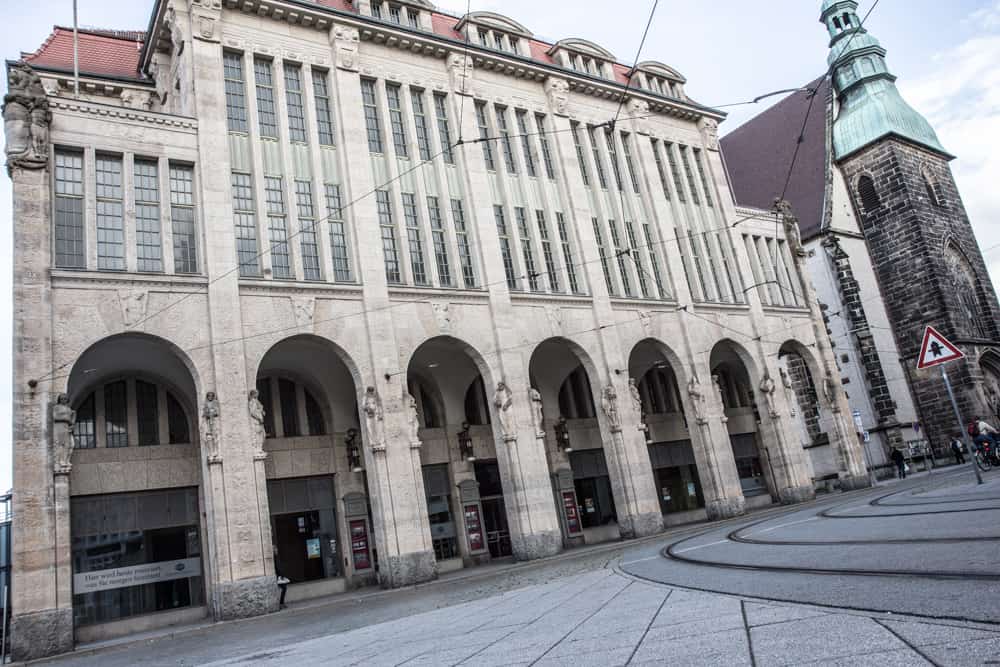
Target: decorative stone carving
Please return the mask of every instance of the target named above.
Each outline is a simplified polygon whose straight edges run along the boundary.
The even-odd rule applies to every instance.
[[[794,393],[792,382],[788,374],[784,368],[779,368],[779,372],[782,384],[784,388],[786,399],[790,407],[790,416],[795,417],[797,413],[796,407],[797,399]]]
[[[839,397],[837,384],[828,373],[823,380],[823,389],[825,398],[833,413],[840,413],[841,411],[839,401]]]
[[[255,459],[259,457],[266,457],[264,450],[264,443],[266,438],[265,419],[265,410],[263,405],[259,399],[259,395],[256,389],[249,391],[248,402],[248,407],[253,429]]]
[[[622,120],[631,120],[634,124],[634,126],[639,133],[648,135],[650,132],[650,124],[649,119],[651,115],[649,105],[646,101],[636,98],[631,98],[628,104],[628,117]]]
[[[633,408],[639,419],[638,431],[648,433],[648,427],[645,421],[645,417],[643,409],[641,395],[635,378],[629,377],[629,393]]]
[[[448,333],[451,329],[451,322],[450,303],[443,301],[433,301],[432,306],[439,331],[443,333]]]
[[[147,305],[147,293],[143,291],[135,291],[126,289],[122,289],[117,292],[122,315],[122,322],[126,328],[131,328],[139,323],[144,319]]]
[[[202,412],[203,432],[202,440],[208,463],[221,463],[221,458],[219,451],[220,427],[219,423],[220,417],[219,403],[215,392],[209,391],[206,395]]]
[[[712,381],[716,388],[718,395],[721,411],[720,421],[724,424],[728,423],[728,417],[725,413],[725,402],[724,398],[725,394],[722,378],[719,374],[712,374]]]
[[[448,55],[447,62],[451,88],[456,94],[469,95],[469,86],[473,68],[473,62],[472,58],[460,53],[453,53]]]
[[[775,392],[776,386],[774,381],[769,374],[765,374],[760,383],[759,389],[765,400],[770,418],[776,418],[780,415],[777,410],[775,399]]]
[[[641,324],[647,335],[651,333],[652,327],[652,314],[648,311],[643,310],[638,312],[638,316]]]
[[[380,398],[375,388],[368,386],[363,401],[363,409],[370,446],[373,452],[385,452],[386,446],[384,423],[384,414]]]
[[[191,10],[192,26],[195,38],[205,41],[219,41],[217,33],[217,24],[221,16],[222,0],[191,0]]]
[[[8,173],[14,168],[35,169],[44,168],[48,162],[49,129],[51,118],[48,100],[40,78],[27,64],[19,63],[9,68],[8,93],[4,96],[3,113]]]
[[[776,199],[774,203],[773,210],[777,215],[781,216],[785,232],[786,240],[792,252],[796,257],[805,258],[807,254],[802,242],[798,218],[793,214],[791,204],[786,200]]]
[[[307,296],[296,296],[290,297],[292,305],[293,313],[297,326],[303,328],[311,327],[313,323],[315,310],[315,298]]]
[[[697,375],[693,373],[687,386],[687,390],[695,415],[696,421],[698,425],[703,425],[707,424],[707,420],[705,416],[705,397],[701,389],[700,381]]]
[[[550,109],[555,115],[568,116],[569,84],[565,79],[549,77],[546,81],[544,87],[548,100]]]
[[[419,434],[420,422],[416,399],[411,394],[407,393],[409,438],[411,446],[419,448],[421,444]]]
[[[621,416],[618,407],[618,396],[613,383],[609,383],[604,389],[602,393],[601,403],[602,409],[607,419],[612,432],[621,432]]]
[[[77,413],[70,408],[68,396],[64,393],[60,393],[52,407],[51,413],[52,423],[52,440],[54,467],[54,474],[68,474],[71,470],[71,458],[75,445],[75,440],[73,430]]]
[[[499,424],[502,437],[505,441],[516,440],[516,422],[512,405],[513,400],[512,393],[505,383],[502,381],[497,384],[493,399],[493,402],[498,414],[499,420]]]
[[[545,306],[545,312],[553,335],[557,335],[562,332],[563,322],[563,314],[561,308],[554,306]]]
[[[535,429],[537,437],[541,438],[545,436],[544,427],[544,416],[542,398],[538,390],[533,387],[529,387],[529,394],[532,410],[533,425]]]
[[[701,129],[704,146],[709,150],[719,150],[718,125],[716,121],[712,119],[705,119],[702,123]]]
[[[334,24],[331,33],[331,41],[334,47],[336,67],[349,71],[358,71],[358,56],[360,36],[357,29],[345,25]]]
[[[151,105],[151,98],[148,92],[125,89],[120,95],[120,99],[124,107],[143,110],[148,110]]]

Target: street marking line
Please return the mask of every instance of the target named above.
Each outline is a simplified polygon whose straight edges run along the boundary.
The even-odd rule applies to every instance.
[[[696,546],[674,551],[677,554],[684,553],[695,550],[711,546],[728,543],[730,541],[725,539],[718,541]]]
[[[653,560],[657,560],[662,559],[661,555],[657,554],[657,555],[652,556],[627,562],[620,563],[620,566],[625,566]]]
[[[759,534],[768,532],[782,528],[790,526],[804,523],[817,520],[819,517],[815,516],[810,518],[792,522],[789,522],[751,533],[746,536]]]

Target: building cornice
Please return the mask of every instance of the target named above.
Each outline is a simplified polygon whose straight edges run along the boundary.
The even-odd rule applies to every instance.
[[[83,100],[62,98],[57,96],[49,96],[49,102],[51,110],[108,117],[123,120],[129,120],[187,130],[197,131],[198,125],[197,120],[190,117],[174,115],[128,107],[118,106]]]

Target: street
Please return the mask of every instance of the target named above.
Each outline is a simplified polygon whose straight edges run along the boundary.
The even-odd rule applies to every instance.
[[[79,665],[451,665],[784,665],[788,664],[979,665],[1000,663],[1000,577],[996,573],[1000,476],[993,472],[977,487],[968,468],[920,477],[845,496],[832,496],[798,507],[772,510],[731,521],[678,530],[639,544],[580,550],[545,562],[481,568],[430,584],[399,591],[367,593],[296,606],[269,617],[178,631],[170,636],[100,648],[45,663],[64,667]]]

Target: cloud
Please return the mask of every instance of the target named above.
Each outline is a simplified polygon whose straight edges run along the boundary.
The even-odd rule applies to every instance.
[[[930,70],[922,77],[898,83],[905,98],[927,117],[936,130],[942,143],[948,151],[957,156],[952,168],[968,214],[983,250],[990,250],[985,257],[995,286],[1000,286],[1000,246],[1000,224],[1000,189],[996,185],[1000,180],[1000,69],[996,65],[1000,60],[1000,0],[991,6],[975,11],[967,17],[966,23],[973,27],[973,34],[963,42],[934,56]]]

